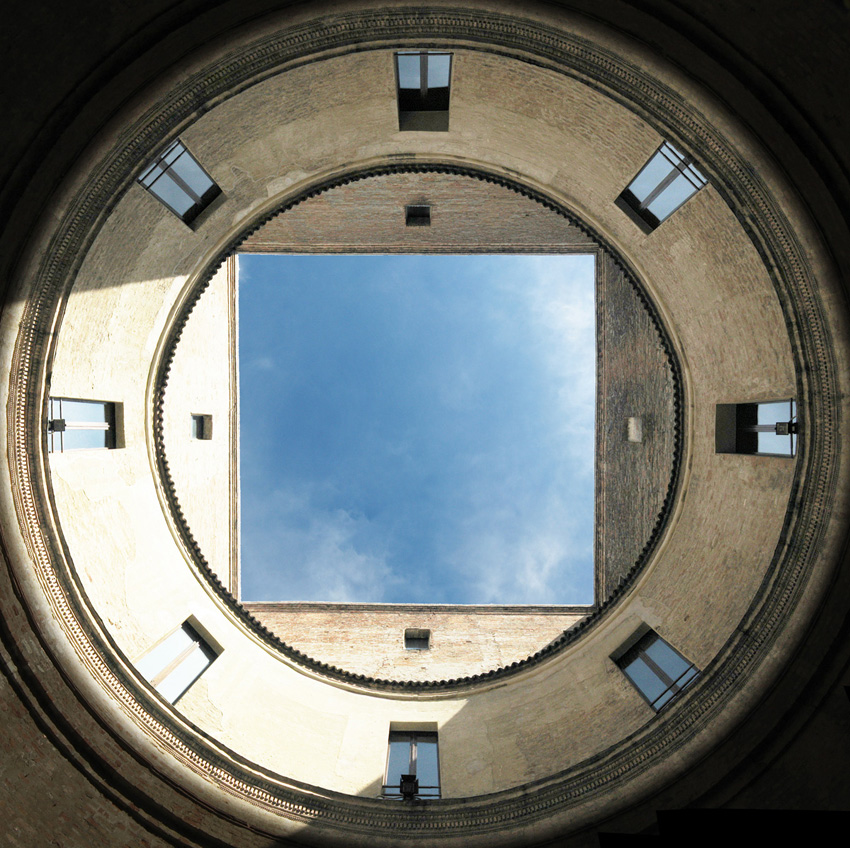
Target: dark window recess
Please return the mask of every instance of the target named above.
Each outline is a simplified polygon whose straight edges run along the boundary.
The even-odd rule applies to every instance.
[[[138,670],[166,700],[176,703],[179,699],[211,664],[217,658],[217,653],[188,621],[148,651],[136,664]]]
[[[212,416],[203,414],[191,414],[192,428],[192,439],[209,440],[212,438]]]
[[[426,51],[402,52],[396,54],[397,93],[400,131],[449,131],[449,111],[451,64],[452,54]]]
[[[416,226],[430,226],[431,222],[431,207],[427,205],[409,205],[405,207],[405,222],[407,227]]]
[[[382,790],[383,797],[395,799],[440,798],[438,737],[436,732],[418,731],[390,731],[385,781]]]
[[[668,142],[664,142],[630,184],[617,199],[617,205],[624,211],[643,229],[648,232],[657,227],[699,190],[707,184],[707,180],[694,165],[692,159],[679,151]]]
[[[718,404],[716,408],[715,440],[717,453],[733,453],[791,457],[796,455],[798,433],[800,428],[794,399],[779,401],[737,404]]]
[[[47,430],[49,452],[60,452],[83,449],[112,449],[117,446],[116,431],[116,404],[108,402],[62,398],[49,398]]]
[[[428,650],[430,647],[430,639],[431,631],[427,629],[413,629],[409,628],[404,631],[404,641],[406,650],[417,650],[415,651]]]
[[[656,712],[664,707],[697,677],[699,673],[698,669],[683,657],[654,631],[649,630],[616,659],[616,663],[635,687]]]
[[[139,182],[152,194],[184,222],[189,224],[221,194],[221,190],[182,143],[177,139],[162,154],[158,156],[139,178]]]

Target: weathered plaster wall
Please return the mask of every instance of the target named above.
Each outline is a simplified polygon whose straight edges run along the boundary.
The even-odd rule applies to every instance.
[[[233,425],[236,420],[236,366],[231,354],[235,349],[235,260],[231,259],[217,271],[192,311],[176,347],[163,400],[163,437],[166,455],[176,494],[191,531],[213,572],[228,587],[236,567],[236,499],[237,471]],[[213,436],[209,439],[193,439],[191,425],[192,414],[211,415]]]
[[[457,607],[386,605],[282,603],[245,603],[246,609],[285,642],[314,658],[333,664],[352,672],[385,679],[428,680],[459,678],[496,669],[524,659],[543,647],[587,615],[580,608],[484,607]],[[405,650],[404,633],[406,628],[431,630],[430,650]]]

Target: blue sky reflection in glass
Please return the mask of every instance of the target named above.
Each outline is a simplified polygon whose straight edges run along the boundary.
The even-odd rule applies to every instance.
[[[596,357],[593,255],[391,256],[239,255],[241,597],[246,601],[277,600],[408,603],[585,604],[593,601],[594,437]]]

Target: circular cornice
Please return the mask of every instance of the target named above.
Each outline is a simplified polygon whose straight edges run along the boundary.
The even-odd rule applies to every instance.
[[[654,305],[629,265],[601,235],[555,200],[516,180],[474,166],[431,162],[400,163],[395,162],[351,170],[303,188],[275,209],[243,228],[214,259],[198,279],[189,283],[190,292],[164,333],[166,341],[160,348],[160,359],[154,364],[152,436],[153,451],[168,516],[182,544],[185,555],[221,602],[255,636],[290,660],[320,675],[369,690],[416,692],[441,692],[504,679],[539,663],[560,652],[597,623],[627,592],[635,577],[652,555],[671,514],[678,485],[683,433],[683,393],[681,368],[672,342]],[[613,259],[624,275],[650,320],[671,375],[673,388],[673,457],[662,505],[639,556],[618,584],[589,614],[544,647],[527,658],[478,674],[452,679],[422,681],[383,679],[353,673],[311,657],[293,647],[270,631],[229,592],[211,568],[192,532],[180,503],[169,467],[163,428],[166,389],[178,343],[192,312],[215,274],[227,257],[238,250],[240,244],[271,220],[309,199],[343,185],[380,176],[399,174],[453,174],[496,184],[530,199],[563,218],[590,238]]]
[[[659,765],[718,717],[764,659],[790,617],[815,563],[835,499],[839,455],[837,369],[825,313],[807,254],[766,184],[716,127],[690,102],[634,64],[582,38],[539,23],[486,12],[448,9],[385,10],[333,15],[270,35],[232,52],[185,79],[127,128],[91,174],[43,244],[43,260],[32,280],[14,351],[7,409],[9,465],[19,528],[44,596],[82,664],[131,721],[188,768],[228,794],[297,822],[321,823],[329,837],[344,842],[348,833],[369,834],[372,840],[424,837],[471,840],[507,830],[515,840],[519,830],[558,816],[618,786],[618,804],[631,802],[624,783]],[[394,45],[404,40],[487,49],[577,78],[632,110],[667,137],[688,148],[727,203],[765,262],[785,316],[796,369],[798,407],[804,424],[786,520],[767,577],[742,622],[697,682],[670,708],[627,739],[566,771],[495,795],[428,803],[414,816],[400,807],[303,786],[264,772],[202,734],[152,694],[125,662],[88,604],[55,521],[42,427],[55,334],[76,272],[96,234],[150,153],[213,105],[293,63],[306,62],[321,53]],[[573,827],[597,814],[586,809],[570,822]]]

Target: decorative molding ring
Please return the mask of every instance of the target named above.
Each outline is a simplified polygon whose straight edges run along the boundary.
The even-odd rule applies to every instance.
[[[837,369],[825,313],[805,251],[766,185],[697,108],[635,65],[579,37],[544,25],[493,13],[455,9],[385,10],[334,15],[263,38],[186,78],[126,130],[55,225],[22,316],[8,389],[7,446],[18,525],[46,600],[81,660],[130,720],[187,767],[233,796],[292,820],[325,826],[342,838],[348,833],[368,834],[372,839],[398,840],[417,836],[469,838],[508,829],[514,832],[564,813],[618,785],[626,804],[630,797],[623,784],[671,755],[716,718],[766,656],[793,611],[814,565],[835,501],[839,454]],[[670,709],[629,738],[565,772],[510,790],[479,798],[435,802],[415,818],[387,804],[299,786],[251,766],[187,724],[149,694],[116,658],[116,648],[100,631],[60,539],[49,490],[42,422],[54,333],[78,266],[118,199],[136,177],[147,154],[214,105],[263,78],[324,52],[385,47],[405,39],[422,44],[458,44],[534,63],[575,78],[623,104],[669,138],[688,148],[717,188],[760,253],[773,282],[787,322],[796,367],[798,406],[808,425],[797,456],[791,503],[768,575],[739,627],[693,687]]]
[[[539,191],[507,177],[476,167],[433,162],[393,163],[349,171],[303,189],[278,208],[255,221],[231,240],[227,247],[219,253],[199,279],[166,333],[167,341],[156,367],[153,395],[153,432],[154,452],[170,520],[182,543],[185,554],[219,599],[253,635],[292,661],[326,677],[370,690],[416,692],[440,692],[506,678],[535,665],[560,652],[595,625],[625,596],[635,577],[653,554],[672,511],[680,477],[679,470],[684,429],[682,420],[683,392],[681,369],[673,344],[656,308],[633,270],[608,241],[562,205]],[[426,681],[383,679],[353,673],[313,658],[286,643],[262,624],[231,594],[211,568],[191,530],[181,507],[167,459],[164,434],[165,395],[172,365],[179,341],[192,312],[217,271],[245,240],[270,221],[307,200],[341,186],[375,177],[400,173],[447,174],[463,176],[498,185],[530,199],[563,218],[590,238],[608,255],[622,272],[649,317],[671,374],[673,389],[673,450],[672,465],[661,508],[640,554],[608,596],[589,614],[543,648],[526,658],[482,673],[458,678]]]

